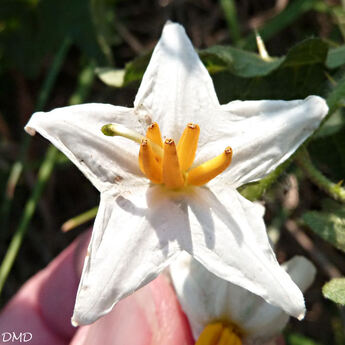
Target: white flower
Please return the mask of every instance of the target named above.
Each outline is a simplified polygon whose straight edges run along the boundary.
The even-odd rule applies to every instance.
[[[155,49],[132,108],[128,108],[103,104],[87,104],[56,109],[48,113],[35,113],[25,128],[32,136],[37,131],[53,143],[76,165],[101,193],[101,200],[78,291],[73,318],[74,324],[88,324],[109,312],[118,301],[155,278],[181,250],[186,250],[212,272],[261,296],[270,303],[278,305],[291,315],[303,317],[305,309],[302,293],[278,264],[268,241],[262,215],[253,204],[241,196],[235,189],[241,185],[261,178],[272,171],[292,154],[298,147],[318,126],[328,110],[324,99],[315,96],[293,101],[236,101],[223,105],[219,104],[210,76],[194,50],[183,28],[179,24],[168,23],[164,28],[162,36]],[[172,140],[165,140],[164,147],[165,152],[162,169],[162,148],[158,125],[151,126],[148,130],[155,139],[142,141],[140,148],[141,169],[145,171],[145,176],[139,169],[138,158],[139,144],[124,137],[107,137],[100,132],[103,125],[117,123],[109,128],[110,133],[114,128],[124,136],[140,141],[148,127],[153,121],[159,124],[162,134],[177,141],[186,126],[185,144],[180,144],[179,164],[177,160],[175,145]],[[216,156],[218,158],[193,171],[188,170],[193,161],[198,142],[198,150],[192,168]],[[234,154],[230,168],[226,169],[231,160],[231,150],[228,145],[232,146]],[[194,186],[213,178],[206,186]],[[186,127],[187,123],[198,124]]]
[[[215,276],[203,267],[187,253],[183,253],[170,267],[171,276],[181,305],[189,320],[195,340],[199,338],[199,345],[207,345],[207,337],[220,335],[228,326],[234,330],[234,338],[246,344],[263,344],[279,334],[287,324],[289,317],[283,310],[265,302],[262,298],[249,292],[249,291],[228,282]],[[314,265],[304,257],[296,256],[289,261],[282,265],[303,292],[312,284],[316,271]],[[236,344],[234,341],[227,344]]]

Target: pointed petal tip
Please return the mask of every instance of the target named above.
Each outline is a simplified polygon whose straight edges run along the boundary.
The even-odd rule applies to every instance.
[[[310,105],[313,109],[318,110],[314,112],[318,115],[318,117],[323,118],[328,112],[329,108],[327,104],[326,100],[321,97],[313,95],[312,95],[310,96],[309,96],[305,99]]]
[[[43,112],[35,112],[30,118],[28,122],[25,126],[24,129],[29,135],[34,136],[36,134],[35,123],[38,117],[45,113]]]
[[[306,312],[304,310],[304,312],[298,315],[297,318],[300,322],[301,321],[304,319],[305,315]]]
[[[24,129],[29,135],[34,136],[36,134],[36,130],[33,128],[27,125],[24,127]]]
[[[304,297],[302,291],[298,289],[299,293],[294,295],[293,300],[294,302],[291,303],[291,308],[289,308],[285,309],[285,312],[291,316],[295,317],[296,318],[300,321],[304,318],[306,313],[306,309]]]
[[[74,327],[78,327],[79,325],[79,323],[78,322],[73,319],[75,318],[72,318],[71,321],[72,326]]]
[[[187,36],[186,33],[185,29],[181,24],[168,20],[165,24],[163,28],[162,35],[162,37],[167,36],[167,38],[172,39],[173,36],[178,36],[182,34],[182,36]]]

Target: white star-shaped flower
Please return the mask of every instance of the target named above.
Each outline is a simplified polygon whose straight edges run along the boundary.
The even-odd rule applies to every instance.
[[[155,278],[182,250],[187,251],[213,273],[261,296],[270,303],[280,306],[288,313],[297,317],[304,317],[304,303],[302,293],[278,263],[268,241],[262,215],[253,204],[241,196],[235,189],[243,184],[260,179],[286,160],[318,126],[328,110],[325,100],[316,96],[294,101],[236,101],[220,106],[210,77],[181,26],[169,22],[164,28],[161,38],[155,48],[132,108],[128,108],[103,104],[87,104],[60,108],[47,113],[40,112],[33,115],[24,129],[32,135],[38,132],[52,142],[76,165],[101,193],[101,199],[78,291],[73,318],[74,324],[88,324],[109,312],[118,301]],[[118,131],[119,137],[106,137],[100,129],[108,123],[116,123],[102,128],[105,133]],[[175,143],[183,133],[176,152]],[[158,128],[167,139],[162,141]]]
[[[281,309],[265,302],[262,298],[251,293],[247,290],[217,277],[208,271],[188,254],[184,252],[170,267],[171,275],[180,303],[188,318],[194,337],[197,341],[196,345],[210,345],[214,344],[235,345],[245,344],[249,345],[264,344],[280,334],[289,320],[289,316]],[[296,256],[282,265],[302,291],[307,290],[314,280],[316,272],[314,265],[304,257]]]

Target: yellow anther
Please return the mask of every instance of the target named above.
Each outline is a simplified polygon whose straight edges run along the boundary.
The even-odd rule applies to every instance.
[[[236,331],[237,327],[233,327],[232,324],[228,325],[224,324],[221,322],[215,322],[217,323],[208,324],[204,329],[198,339],[195,345],[242,345],[241,335]]]
[[[189,169],[194,161],[195,155],[197,148],[200,130],[199,126],[195,124],[189,123],[186,127],[178,143],[177,148],[178,155],[179,159],[180,167],[183,172]]]
[[[236,334],[231,326],[223,329],[221,336],[217,344],[218,345],[242,345],[242,341],[240,337]]]
[[[149,179],[154,183],[158,184],[162,183],[162,167],[160,163],[156,160],[149,140],[144,138],[141,142],[139,154],[139,165],[142,171],[146,176]]]
[[[163,166],[163,181],[167,188],[175,189],[180,188],[184,186],[184,179],[181,172],[177,153],[175,143],[173,139],[166,139],[164,143]]]
[[[230,328],[224,328],[221,334],[219,341],[218,340],[217,345],[230,345],[231,343],[229,342],[232,335],[232,334],[229,329]]]
[[[187,178],[187,185],[193,185],[200,186],[205,184],[215,177],[221,173],[230,165],[232,158],[232,149],[229,147],[227,147],[222,154],[208,161],[189,171]]]
[[[221,336],[223,330],[223,326],[220,322],[218,323],[208,324],[204,329],[198,339],[195,345],[217,345],[218,342]]]
[[[162,148],[163,148],[163,143],[161,135],[160,129],[157,123],[152,123],[148,128],[146,133],[146,137],[156,144]]]

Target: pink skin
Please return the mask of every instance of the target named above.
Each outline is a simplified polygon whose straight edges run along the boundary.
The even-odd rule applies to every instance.
[[[111,313],[91,325],[75,328],[71,326],[70,320],[72,313],[84,255],[89,236],[83,236],[74,242],[43,270],[27,281],[0,314],[0,344],[4,344],[1,334],[5,332],[32,332],[32,339],[28,344],[41,345],[77,345],[88,344],[121,345],[125,344],[138,345],[193,345],[193,341],[187,319],[181,310],[174,292],[166,277],[162,275],[140,290],[118,303]]]
[[[135,293],[118,303],[111,313],[100,319],[91,325],[75,328],[71,326],[70,319],[72,313],[84,255],[89,238],[89,233],[77,239],[43,270],[38,273],[25,283],[0,314],[0,344],[5,344],[1,335],[4,332],[31,332],[32,340],[28,343],[33,345],[89,345],[93,344],[116,345],[128,344],[133,345],[193,345],[194,343],[188,322],[180,307],[174,292],[167,278],[162,275]],[[281,338],[274,345],[285,345]]]

